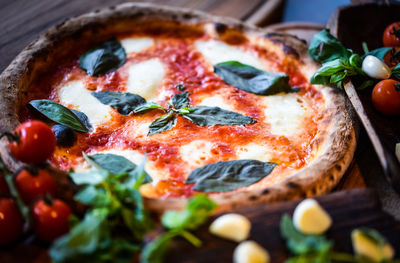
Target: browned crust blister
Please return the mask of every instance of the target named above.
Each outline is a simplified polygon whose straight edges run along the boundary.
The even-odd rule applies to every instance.
[[[266,32],[260,29],[233,19],[216,17],[192,10],[162,7],[149,4],[128,3],[100,10],[67,20],[61,24],[52,28],[42,35],[22,51],[13,61],[1,75],[0,93],[1,99],[0,110],[1,130],[12,130],[19,124],[18,111],[33,79],[51,65],[71,52],[78,45],[85,47],[105,40],[111,36],[130,31],[136,26],[143,26],[152,19],[166,21],[166,25],[174,25],[182,27],[189,26],[188,30],[192,30],[196,35],[197,25],[204,23],[213,23],[215,32],[220,38],[227,42],[240,41],[239,31],[250,38],[263,39],[267,42],[271,42],[290,58],[298,60],[303,73],[308,79],[319,67],[307,56],[307,46],[303,41],[291,36],[270,32]],[[320,150],[319,157],[309,165],[274,186],[262,190],[252,191],[226,192],[212,195],[213,199],[220,204],[220,210],[224,210],[251,205],[313,196],[328,192],[337,184],[352,160],[356,144],[355,134],[351,116],[350,108],[346,106],[346,100],[342,92],[328,87],[322,87],[326,102],[325,118],[327,122],[326,129],[318,136],[319,140],[316,144]],[[146,204],[150,209],[158,211],[174,208],[180,208],[185,202],[185,198],[146,199]],[[8,150],[8,142],[3,138],[0,142],[0,152],[7,165],[13,170],[17,169],[21,164],[11,157]],[[61,195],[70,199],[72,192],[65,172],[52,167],[53,172],[65,190]]]

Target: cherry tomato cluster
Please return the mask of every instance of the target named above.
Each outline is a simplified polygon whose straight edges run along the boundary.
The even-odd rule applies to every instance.
[[[390,79],[386,79],[377,83],[374,88],[372,94],[372,102],[375,108],[381,113],[389,115],[393,115],[400,114],[400,82],[396,80]],[[400,22],[396,22],[387,26],[383,34],[382,42],[385,47],[393,47],[384,57],[384,62],[391,68],[395,67],[400,61]]]
[[[3,174],[0,174],[0,245],[10,244],[18,239],[24,231],[28,220],[32,223],[27,226],[32,228],[38,238],[46,242],[51,242],[68,231],[68,224],[71,213],[69,206],[59,199],[53,199],[57,191],[57,185],[55,180],[51,174],[42,165],[40,167],[26,166],[19,170],[11,181],[12,175],[5,173],[6,169],[3,169]],[[56,138],[51,128],[42,122],[33,120],[25,122],[18,126],[13,133],[4,133],[9,139],[9,148],[12,155],[19,161],[32,165],[38,165],[43,163],[51,156],[54,151],[56,143]],[[25,210],[30,207],[30,213],[24,215],[21,211]]]

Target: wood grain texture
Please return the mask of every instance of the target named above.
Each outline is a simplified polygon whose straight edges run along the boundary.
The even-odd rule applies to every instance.
[[[43,0],[39,1],[21,0],[10,1],[6,0],[2,0],[0,11],[0,58],[0,72],[4,70],[5,68],[18,53],[41,33],[52,26],[60,23],[68,18],[80,15],[87,12],[104,7],[118,4],[127,1],[121,0],[99,0],[95,1],[85,0]],[[129,1],[132,2],[150,2],[158,4],[196,9],[208,12],[212,14],[223,16],[228,16],[240,19],[247,17],[261,5],[266,1],[260,0],[249,0],[245,1],[239,0],[220,1],[212,0],[149,0],[145,1]]]
[[[371,227],[377,229],[393,244],[400,244],[400,225],[393,218],[382,212],[376,195],[373,191],[365,189],[355,189],[353,190],[343,191],[319,197],[316,198],[331,216],[333,220],[333,224],[331,228],[327,233],[327,237],[335,241],[335,250],[343,252],[352,252],[351,246],[350,233],[354,228],[362,226]],[[270,252],[271,258],[271,262],[278,263],[284,262],[287,257],[285,242],[280,235],[279,225],[282,215],[287,214],[291,215],[299,201],[293,201],[276,204],[260,206],[235,211],[249,218],[252,223],[251,235],[249,239],[256,241]],[[185,240],[177,239],[167,259],[167,262],[177,262],[188,263],[192,262],[201,263],[216,262],[217,257],[219,262],[232,262],[232,255],[237,243],[221,239],[211,235],[208,231],[208,224],[197,231],[196,234],[204,243],[203,249],[197,249],[190,245]],[[396,246],[397,253],[399,253],[400,246]]]

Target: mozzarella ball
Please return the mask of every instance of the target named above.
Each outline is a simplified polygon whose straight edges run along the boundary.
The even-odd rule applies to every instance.
[[[249,220],[245,217],[239,214],[229,213],[231,214],[226,214],[219,217],[213,221],[209,228],[209,231],[216,236],[224,238],[238,242],[242,241],[248,238],[251,228],[251,224]]]
[[[363,61],[362,65],[362,69],[369,77],[377,79],[388,79],[391,75],[391,70],[386,64],[376,57],[371,55],[367,55]]]
[[[384,244],[383,246],[379,246],[374,240],[367,236],[360,230],[356,229],[357,230],[353,230],[351,235],[353,248],[356,254],[362,256],[366,257],[376,262],[380,262],[384,260],[392,259],[394,255],[394,251],[392,247],[389,243]]]
[[[295,227],[301,232],[305,234],[312,234],[317,235],[322,234],[329,229],[332,223],[331,217],[329,215],[318,203],[315,199],[305,199],[296,206],[293,216],[293,222]]]
[[[262,247],[254,241],[245,241],[241,243],[236,247],[236,248],[233,255],[233,262],[236,263],[269,263],[270,261],[270,257],[268,251]]]

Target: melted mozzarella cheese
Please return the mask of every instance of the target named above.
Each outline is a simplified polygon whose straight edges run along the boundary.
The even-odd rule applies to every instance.
[[[144,158],[144,155],[138,151],[126,149],[121,150],[119,149],[106,149],[108,150],[104,150],[96,152],[91,152],[90,154],[100,153],[105,154],[111,154],[118,155],[124,157],[133,163],[137,165],[139,165],[143,162]],[[154,181],[169,178],[163,174],[162,170],[158,169],[154,166],[154,162],[151,161],[147,159],[146,162],[145,166],[145,170]]]
[[[265,121],[271,125],[271,133],[277,135],[282,135],[288,137],[294,136],[299,133],[299,128],[303,120],[307,113],[307,107],[304,102],[299,101],[300,98],[294,93],[285,94],[281,93],[276,95],[270,96],[266,96],[262,98],[264,106]]]
[[[212,158],[213,156],[212,150],[214,145],[210,142],[205,140],[195,140],[190,143],[182,146],[181,145],[180,152],[181,158],[186,162],[187,162],[192,169],[194,169],[204,165],[207,164],[208,160]]]
[[[129,75],[127,85],[127,91],[132,93],[137,94],[143,97],[147,100],[153,100],[157,95],[158,91],[161,86],[165,73],[164,67],[159,59],[155,58],[148,60],[134,65],[129,68]]]
[[[96,128],[100,124],[111,120],[110,109],[112,109],[108,106],[103,104],[93,96],[92,96],[90,91],[86,89],[84,83],[81,81],[72,81],[67,83],[60,87],[59,86],[58,95],[62,104],[66,104],[73,105],[73,109],[80,111],[87,115],[91,124]]]
[[[220,41],[213,40],[209,41],[203,41],[199,40],[195,42],[195,46],[198,51],[213,65],[222,62],[233,60],[238,61],[244,64],[250,65],[257,68],[262,68],[262,65],[259,59],[255,56],[249,53],[244,51],[238,47],[229,45],[224,42]]]
[[[150,47],[154,45],[154,41],[152,38],[144,37],[137,37],[135,38],[127,38],[120,41],[121,44],[125,50],[126,53],[137,52],[139,52]]]
[[[250,159],[262,161],[267,161],[271,160],[271,154],[273,151],[266,146],[264,145],[253,143],[249,143],[249,144],[242,146],[238,147],[236,151],[236,156],[237,154],[238,159]]]
[[[227,104],[225,100],[222,96],[218,95],[214,95],[214,96],[207,97],[202,100],[198,105],[205,106],[215,107],[219,107],[223,109],[231,111],[235,111],[235,108],[231,105]]]

